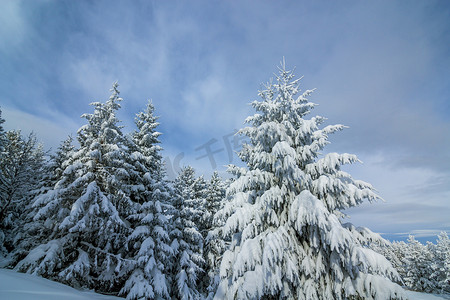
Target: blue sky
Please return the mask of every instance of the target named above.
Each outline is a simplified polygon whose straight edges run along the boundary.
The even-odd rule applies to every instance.
[[[35,1],[5,0],[0,2],[0,100],[6,129],[19,128],[26,132],[33,130],[47,147],[55,148],[69,134],[74,134],[83,123],[79,115],[91,111],[90,102],[107,100],[112,82],[118,79],[123,100],[119,115],[128,132],[132,130],[134,114],[143,109],[148,99],[152,99],[160,119],[164,153],[172,173],[180,165],[191,164],[201,173],[209,175],[214,169],[208,157],[204,157],[206,144],[219,152],[214,155],[217,170],[224,173],[226,163],[238,163],[236,156],[229,158],[229,150],[238,150],[230,134],[241,127],[245,118],[253,112],[248,103],[257,99],[257,92],[272,76],[284,56],[288,67],[295,67],[304,89],[318,88],[310,100],[319,104],[314,113],[327,117],[329,123],[345,124],[350,128],[332,137],[332,144],[325,150],[356,153],[365,164],[347,168],[355,177],[372,183],[387,202],[361,206],[349,212],[355,225],[363,225],[394,239],[403,239],[408,232],[432,241],[440,230],[450,230],[450,11],[450,3],[446,1],[123,1]]]

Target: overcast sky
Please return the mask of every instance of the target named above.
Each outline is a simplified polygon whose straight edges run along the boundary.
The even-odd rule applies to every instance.
[[[89,102],[107,100],[112,82],[118,80],[123,101],[119,116],[128,131],[133,130],[134,115],[151,99],[160,118],[163,147],[170,175],[183,165],[190,164],[207,177],[215,170],[224,173],[226,164],[239,162],[236,156],[230,156],[241,143],[230,134],[243,126],[244,118],[254,113],[248,103],[257,99],[257,92],[273,75],[279,62],[285,57],[288,68],[296,68],[296,75],[303,76],[302,89],[318,88],[310,99],[319,105],[313,113],[327,117],[329,124],[340,123],[350,127],[332,137],[332,144],[325,150],[358,154],[364,164],[346,168],[354,177],[372,183],[387,202],[363,205],[349,212],[355,225],[367,227],[392,239],[402,239],[410,233],[427,240],[435,240],[440,230],[450,230],[450,1],[118,1],[37,1],[1,0],[0,5],[0,104],[7,129],[22,129],[24,133],[34,131],[47,148],[55,148],[69,134],[73,135],[84,122],[79,115],[92,111]],[[205,156],[207,147],[216,152],[211,158]]]

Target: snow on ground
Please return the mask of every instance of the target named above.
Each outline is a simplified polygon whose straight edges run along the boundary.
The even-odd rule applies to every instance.
[[[450,299],[450,296],[445,295],[433,294],[422,293],[410,291],[406,291],[407,294],[410,300],[435,300]]]
[[[80,291],[63,284],[32,275],[20,273],[10,270],[4,269],[0,269],[0,300],[62,300],[86,300],[90,299],[115,300],[125,300],[122,298],[98,294],[91,291]]]
[[[0,300],[6,299],[11,300],[27,300],[31,299],[36,300],[58,300],[62,299],[67,300],[86,300],[90,299],[97,300],[123,300],[123,298],[98,294],[91,291],[80,291],[63,284],[32,275],[20,273],[10,270],[4,269],[0,269]],[[435,300],[450,299],[450,297],[446,297],[441,295],[436,295],[407,291],[407,294],[410,300]]]

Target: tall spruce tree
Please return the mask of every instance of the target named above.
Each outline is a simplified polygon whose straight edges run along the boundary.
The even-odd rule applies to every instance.
[[[3,124],[5,121],[2,116],[2,111],[0,106],[0,156],[4,150],[4,144],[6,140],[5,133],[3,126]]]
[[[76,151],[73,142],[73,136],[68,136],[66,140],[63,141],[57,149],[54,154],[50,155],[50,159],[46,164],[44,168],[44,172],[43,182],[41,182],[39,191],[35,196],[32,202],[32,207],[29,216],[29,222],[24,229],[26,233],[30,236],[30,244],[40,244],[52,237],[59,231],[59,226],[60,222],[54,222],[56,218],[36,218],[36,215],[40,215],[40,210],[44,208],[52,198],[53,190],[60,186],[59,181],[65,177],[64,170],[73,163],[73,158]],[[28,249],[28,247],[24,246],[23,248]]]
[[[216,213],[221,209],[225,196],[225,185],[223,181],[216,170],[212,175],[210,180],[207,186],[206,192],[204,222],[205,227],[208,231],[212,230],[214,226],[213,222],[213,218]]]
[[[408,250],[405,256],[405,269],[406,273],[403,279],[406,285],[410,288],[416,291],[427,292],[433,292],[435,288],[435,283],[431,280],[432,270],[430,266],[431,262],[432,262],[431,253],[428,246],[422,244],[414,238],[411,234],[408,239]]]
[[[3,157],[6,153],[4,152],[4,148],[6,140],[5,132],[3,126],[3,124],[5,121],[2,116],[2,111],[0,106],[0,161],[3,161]],[[0,230],[0,257],[1,257],[5,256],[8,252],[4,245],[5,239],[6,238],[2,224],[0,224],[2,230]],[[2,168],[0,168],[0,178],[4,177],[3,176],[2,172]],[[0,185],[2,185],[1,181],[0,180]],[[1,190],[0,193],[2,193]]]
[[[171,191],[166,180],[162,160],[160,142],[158,138],[160,133],[155,130],[159,124],[154,114],[154,106],[149,102],[145,110],[137,115],[135,120],[138,130],[132,136],[130,163],[133,167],[132,179],[133,185],[131,198],[135,204],[135,210],[130,214],[129,218],[133,231],[128,238],[128,257],[135,262],[131,265],[131,272],[121,292],[129,299],[170,299],[171,263],[174,259],[174,253],[170,246],[169,227],[169,219],[167,215],[172,209],[169,204]]]
[[[197,299],[201,299],[203,296],[201,292],[200,277],[204,275],[203,264],[204,266],[203,251],[203,237],[199,230],[198,223],[194,222],[202,217],[202,212],[195,197],[196,193],[195,187],[197,182],[194,169],[189,166],[183,168],[174,183],[175,195],[173,200],[174,212],[172,219],[172,247],[176,254],[176,262],[173,269],[174,278],[173,281],[173,297],[184,300]]]
[[[196,208],[197,212],[193,217],[193,222],[196,223],[199,231],[202,235],[203,240],[205,239],[208,233],[210,224],[209,223],[209,215],[207,207],[208,195],[208,184],[203,175],[198,176],[200,177],[195,178],[193,186],[192,185],[193,191],[193,199],[190,200],[190,206]]]
[[[21,237],[17,232],[23,227],[26,220],[27,212],[34,194],[41,180],[44,163],[44,154],[41,146],[37,145],[35,136],[31,133],[26,139],[22,136],[20,131],[11,130],[5,133],[4,138],[3,150],[0,155],[0,226],[1,230],[0,235],[0,254],[6,255],[9,252],[18,250],[17,244]],[[6,263],[10,263],[9,258]]]
[[[220,225],[214,222],[214,216],[223,206],[225,195],[225,184],[217,172],[214,172],[208,184],[206,200],[206,208],[204,216],[204,222],[207,229],[208,233],[205,239],[204,254],[206,265],[205,270],[205,274],[203,282],[205,286],[205,293],[208,299],[212,299],[217,288],[219,281],[218,271],[220,266],[220,258],[226,247],[225,242],[220,235]]]
[[[446,232],[441,232],[438,237],[437,243],[434,247],[433,252],[432,273],[431,278],[435,283],[437,291],[441,293],[450,293],[450,240]]]
[[[51,172],[47,155],[43,149],[43,144],[38,144],[33,151],[32,158],[29,163],[27,173],[28,190],[21,201],[20,217],[14,219],[16,225],[11,229],[12,243],[14,246],[10,254],[7,262],[10,267],[16,264],[18,260],[22,259],[28,252],[31,248],[41,243],[41,237],[46,236],[48,233],[42,222],[35,222],[33,218],[36,212],[34,205],[35,199],[40,195],[46,192],[50,187]]]
[[[53,189],[57,182],[62,178],[63,172],[74,152],[73,139],[70,135],[65,141],[63,141],[54,154],[50,154],[49,159],[44,159],[43,152],[39,146],[36,153],[41,153],[41,159],[35,162],[42,167],[34,166],[38,171],[38,178],[36,178],[36,189],[30,193],[30,200],[25,210],[24,215],[25,220],[23,226],[17,227],[14,231],[16,246],[12,254],[10,266],[14,266],[20,260],[24,258],[32,248],[39,246],[42,243],[57,229],[55,223],[51,222],[51,219],[45,219],[35,220],[34,218],[42,207],[42,204],[39,199],[48,192]]]
[[[398,242],[389,242],[382,244],[374,243],[376,244],[370,244],[369,247],[376,252],[381,254],[389,260],[394,268],[396,269],[399,275],[402,279],[402,281],[406,274],[405,265],[405,258],[407,254],[408,250],[408,245],[403,241]]]
[[[318,116],[309,119],[305,118],[316,105],[307,100],[312,91],[299,92],[299,79],[294,79],[293,72],[286,70],[283,62],[275,83],[270,82],[259,94],[262,100],[251,103],[258,112],[245,120],[250,126],[240,130],[240,134],[246,135],[251,141],[245,145],[239,155],[248,167],[230,166],[229,171],[238,177],[226,191],[229,199],[217,217],[224,220],[223,235],[232,239],[230,247],[224,254],[221,262],[220,275],[221,281],[215,299],[390,299],[404,297],[402,289],[389,279],[398,279],[398,274],[384,257],[362,246],[355,234],[341,223],[342,210],[362,203],[365,199],[372,201],[378,198],[370,184],[352,178],[350,174],[341,170],[341,165],[358,162],[356,155],[331,153],[322,156],[320,152],[329,142],[328,135],[343,129],[343,125],[335,125],[319,128],[325,119]]]
[[[11,130],[5,133],[5,140],[4,149],[0,158],[0,204],[0,223],[7,223],[18,217],[19,212],[14,212],[18,205],[22,207],[22,199],[27,193],[33,189],[33,182],[32,177],[35,175],[32,168],[32,164],[35,157],[33,156],[36,145],[36,137],[32,134],[26,139],[23,138],[20,131]]]
[[[55,153],[50,156],[50,160],[48,166],[50,176],[49,181],[47,185],[53,188],[62,177],[63,177],[65,168],[69,166],[72,162],[72,158],[77,150],[73,144],[74,139],[70,134],[64,141],[63,140],[57,149],[56,149]]]
[[[93,102],[94,110],[93,114],[83,114],[88,123],[79,129],[78,134],[79,149],[69,158],[62,176],[53,189],[38,198],[35,205],[42,207],[33,219],[37,220],[46,220],[56,225],[52,234],[42,244],[35,248],[16,266],[18,270],[40,275],[61,281],[74,286],[94,288],[100,291],[114,291],[120,286],[119,282],[122,274],[117,274],[117,268],[122,263],[121,253],[128,231],[127,223],[120,214],[126,211],[130,201],[126,191],[129,180],[125,157],[126,153],[124,137],[115,112],[120,108],[120,99],[117,83],[114,83],[109,100],[104,103]]]

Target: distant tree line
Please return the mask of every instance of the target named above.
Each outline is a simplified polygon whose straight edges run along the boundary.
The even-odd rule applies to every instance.
[[[437,240],[436,244],[429,242],[425,245],[419,242],[411,235],[406,242],[401,241],[389,243],[389,242],[379,244],[375,243],[371,245],[374,250],[384,255],[392,264],[396,269],[403,280],[403,284],[409,289],[420,292],[435,293],[443,293],[450,294],[450,241],[446,232],[441,232]]]

